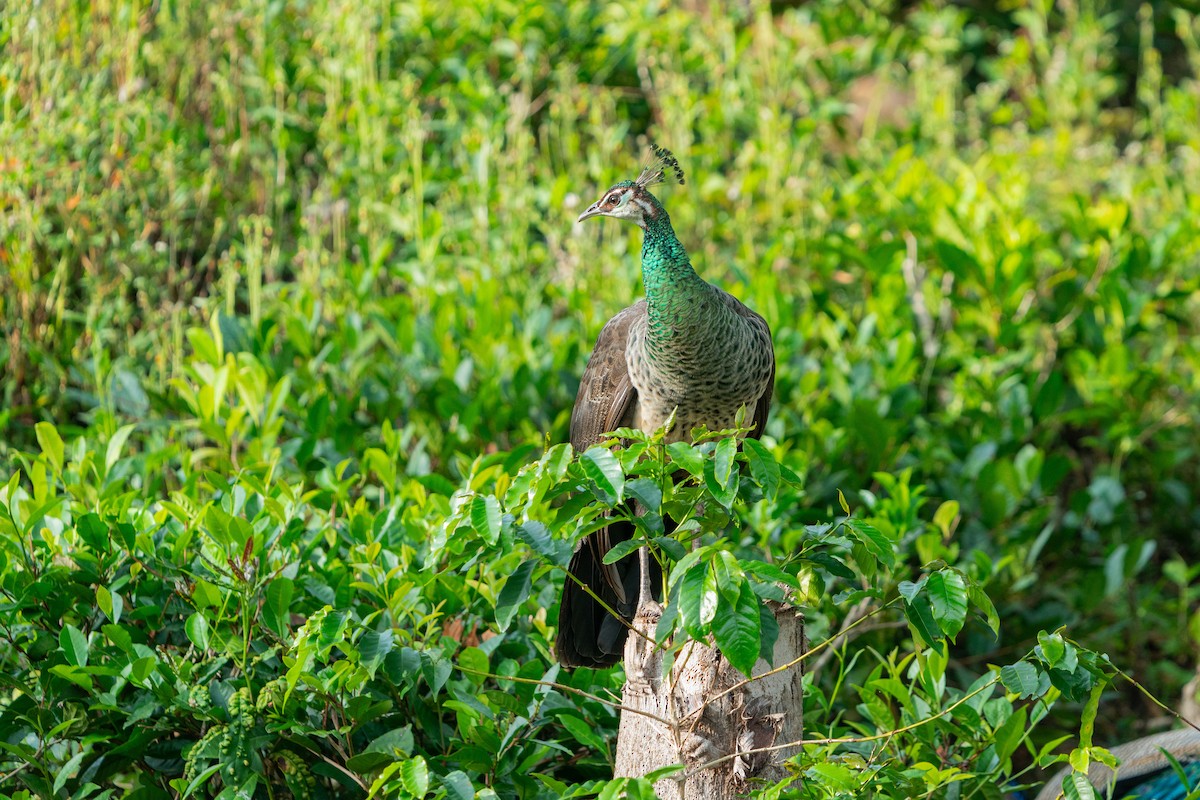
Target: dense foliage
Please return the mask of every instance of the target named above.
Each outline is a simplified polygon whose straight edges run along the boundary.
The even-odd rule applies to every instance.
[[[811,794],[969,793],[1028,767],[1081,731],[1112,742],[1162,712],[1122,682],[1106,687],[1103,653],[1167,701],[1175,701],[1200,649],[1200,436],[1200,223],[1200,19],[1179,10],[1169,17],[1191,70],[1178,80],[1164,78],[1148,8],[1140,17],[1137,70],[1120,72],[1110,53],[1119,19],[1095,3],[1015,3],[1013,29],[987,27],[958,7],[822,0],[782,11],[756,3],[686,10],[627,2],[539,3],[503,0],[452,10],[415,2],[55,2],[0,7],[0,401],[0,767],[7,796],[165,796],[271,784],[275,796],[378,791],[393,796],[560,796],[606,778],[620,673],[559,672],[550,655],[561,563],[595,514],[643,477],[631,458],[557,450],[586,354],[604,320],[638,295],[637,232],[613,225],[573,228],[575,215],[614,180],[633,176],[647,132],[679,154],[690,179],[663,199],[700,272],[741,297],[771,322],[779,358],[774,411],[761,448],[739,454],[710,440],[681,490],[716,516],[697,529],[706,550],[680,571],[738,608],[743,589],[784,583],[804,605],[814,644],[863,619],[811,673],[805,723],[814,737],[856,739],[811,746],[797,763]],[[985,622],[989,595],[1003,623],[998,638]],[[753,573],[765,553],[783,574]],[[878,736],[928,718],[907,735]]]

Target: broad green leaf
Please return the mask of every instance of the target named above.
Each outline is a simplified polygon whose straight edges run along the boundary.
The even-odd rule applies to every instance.
[[[1097,796],[1094,788],[1084,773],[1073,772],[1067,776],[1063,778],[1062,789],[1065,800],[1096,800]]]
[[[602,753],[607,750],[606,744],[593,726],[571,713],[564,713],[557,717],[558,721],[581,743],[588,746],[597,752]]]
[[[104,625],[101,630],[110,641],[121,650],[127,653],[131,652],[133,643],[131,634],[123,627],[112,623]]]
[[[106,448],[105,463],[106,472],[111,469],[116,462],[121,458],[124,447],[130,435],[136,427],[136,424],[128,424],[119,428],[113,435],[109,441]]]
[[[459,665],[468,679],[477,684],[481,684],[485,679],[485,675],[491,672],[489,658],[485,652],[477,647],[465,647],[457,656]]]
[[[692,476],[699,477],[703,474],[707,460],[694,446],[685,442],[674,442],[667,445],[667,451],[671,461],[675,465],[682,468]]]
[[[400,777],[405,790],[419,798],[425,797],[429,789],[429,777],[427,765],[424,758],[420,756],[416,756],[402,764],[400,771]]]
[[[43,454],[56,473],[61,473],[64,461],[64,443],[53,424],[46,422],[38,422],[35,426],[35,435]]]
[[[470,510],[470,516],[473,529],[490,545],[496,544],[500,536],[502,520],[500,505],[496,497],[490,496],[476,495],[472,500]]]
[[[87,546],[95,552],[102,554],[108,553],[110,549],[110,528],[96,513],[90,512],[78,518],[75,525],[76,531]]]
[[[737,670],[749,677],[760,653],[761,622],[759,609],[761,604],[744,580],[736,604],[721,602],[712,627],[715,640],[722,653]]]
[[[983,613],[987,623],[994,635],[998,635],[999,631],[999,616],[990,598],[983,589],[976,585],[971,585],[968,589],[968,596],[972,604]]]
[[[319,648],[323,651],[342,640],[346,622],[346,612],[331,610],[321,621],[319,632]]]
[[[756,484],[761,487],[765,497],[772,500],[777,496],[781,476],[779,465],[764,445],[756,439],[746,438],[743,442],[743,450],[747,458],[751,476]]]
[[[524,542],[535,552],[545,558],[554,559],[557,552],[554,541],[547,527],[542,523],[535,520],[528,520],[515,526],[515,531],[520,539]]]
[[[713,456],[713,472],[717,482],[722,486],[727,484],[735,463],[737,448],[737,440],[733,438],[724,438],[717,443]]]
[[[97,606],[108,618],[113,623],[119,622],[123,612],[124,600],[120,593],[114,592],[104,586],[98,586],[96,592]]]
[[[912,602],[927,582],[929,576],[922,576],[917,582],[903,581],[899,582],[898,590],[901,596],[907,601]]]
[[[625,488],[627,493],[649,510],[654,511],[658,510],[662,502],[662,491],[660,486],[654,481],[647,478],[637,478],[626,483]]]
[[[1025,735],[1025,727],[1027,720],[1027,712],[1025,708],[1018,708],[995,732],[994,739],[997,757],[1003,762],[1007,762],[1020,744]]]
[[[357,645],[360,661],[368,670],[374,671],[394,647],[394,636],[390,627],[379,631],[368,631],[359,638]]]
[[[933,518],[933,523],[944,537],[949,537],[954,520],[958,517],[960,508],[958,501],[954,500],[947,500],[940,505]]]
[[[88,662],[88,643],[83,633],[73,625],[67,624],[60,630],[59,642],[69,664],[80,667],[86,666]]]
[[[194,612],[188,618],[185,624],[185,631],[189,639],[196,648],[202,653],[207,651],[209,643],[208,635],[209,625],[207,620],[203,614],[199,612]]]
[[[895,566],[895,555],[891,540],[874,526],[861,520],[855,519],[850,519],[847,524],[851,530],[855,532],[857,539],[873,554],[881,561],[889,566]]]
[[[580,463],[586,476],[595,483],[602,495],[602,500],[611,506],[621,502],[624,496],[624,474],[619,461],[607,448],[595,446],[586,451],[580,458]]]
[[[94,689],[92,678],[82,667],[60,664],[55,664],[49,668],[50,673],[69,681],[79,686],[89,693]]]
[[[531,559],[523,562],[507,579],[497,598],[495,609],[497,624],[501,631],[506,631],[519,608],[529,597],[531,589],[531,577],[537,561]]]
[[[288,577],[279,577],[272,580],[266,590],[262,613],[264,623],[269,629],[282,638],[286,638],[290,629],[291,608],[294,592],[294,582]]]
[[[1034,665],[1024,661],[1002,667],[1000,671],[1001,682],[1007,690],[1016,694],[1021,698],[1030,697],[1038,693],[1040,683],[1039,678],[1040,671]]]
[[[934,617],[932,607],[926,595],[922,594],[917,596],[913,601],[904,603],[905,615],[912,629],[926,646],[931,646],[942,637],[942,633]]]
[[[1066,645],[1061,636],[1056,633],[1048,633],[1040,630],[1037,636],[1042,655],[1050,667],[1057,666],[1060,660],[1062,660],[1066,652]]]
[[[469,777],[460,770],[455,770],[440,778],[441,785],[447,792],[447,797],[451,800],[475,800],[475,789]]]
[[[705,462],[704,472],[705,484],[712,496],[725,508],[730,508],[736,498],[740,481],[740,473],[732,470],[728,471],[723,480],[717,473],[719,466],[715,459]],[[723,443],[731,440],[722,440]]]
[[[693,638],[702,638],[706,631],[706,625],[711,620],[717,604],[717,594],[714,583],[710,579],[711,571],[707,563],[698,563],[686,571],[679,585],[679,606],[685,628]]]
[[[727,551],[718,552],[712,562],[717,588],[725,602],[732,604],[736,603],[745,583],[745,577],[741,567],[732,554]]]
[[[61,789],[65,786],[66,782],[78,774],[81,763],[88,752],[81,749],[64,764],[58,768],[58,773],[55,778],[52,791],[53,795],[57,796]]]
[[[951,569],[942,569],[929,576],[926,587],[932,606],[934,617],[943,633],[953,639],[961,629],[965,621],[968,606],[965,580],[961,574]]]
[[[603,564],[613,564],[643,546],[645,541],[640,537],[636,537],[618,543],[611,548],[604,556],[602,560]]]

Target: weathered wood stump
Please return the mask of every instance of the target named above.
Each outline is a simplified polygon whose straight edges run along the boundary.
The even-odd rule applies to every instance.
[[[747,793],[753,780],[778,781],[787,775],[780,763],[797,751],[794,747],[759,754],[753,750],[801,740],[803,736],[802,689],[803,670],[799,665],[767,675],[773,668],[760,658],[752,674],[766,676],[748,682],[716,649],[691,641],[681,649],[668,676],[664,674],[663,652],[653,645],[654,630],[663,609],[655,602],[642,607],[634,621],[625,649],[626,680],[617,747],[615,776],[641,777],[656,769],[681,762],[687,769],[655,782],[655,793],[663,800],[731,800]],[[796,608],[773,606],[780,631],[772,659],[777,667],[795,661],[805,650],[803,617]]]

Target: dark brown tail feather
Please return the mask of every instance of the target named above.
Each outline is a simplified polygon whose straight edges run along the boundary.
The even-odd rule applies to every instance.
[[[603,554],[598,553],[596,543],[602,538],[602,531],[590,535],[576,551],[569,565],[569,572],[590,589],[620,616],[615,616],[580,586],[579,582],[568,576],[565,582],[560,607],[556,651],[559,662],[569,668],[582,667],[603,668],[612,666],[621,661],[630,623],[636,611],[640,580],[640,564],[636,550],[616,563],[616,571],[626,594],[626,601],[622,603],[613,588],[605,579],[602,564]],[[633,533],[633,526],[625,521],[608,526],[608,539],[612,546],[629,539]],[[661,599],[662,574],[652,559],[650,582],[654,599]]]

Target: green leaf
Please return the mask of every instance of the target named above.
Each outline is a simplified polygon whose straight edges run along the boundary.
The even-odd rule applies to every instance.
[[[838,493],[838,498],[839,504],[843,511],[846,515],[850,515],[850,509],[845,497],[841,490],[839,488]]]
[[[951,527],[959,515],[960,505],[958,501],[954,500],[947,500],[940,505],[933,518],[933,524],[941,533],[945,537],[949,537],[951,532]]]
[[[394,636],[390,627],[380,631],[368,631],[361,636],[357,644],[360,661],[372,674],[394,647]]]
[[[1016,694],[1021,698],[1027,698],[1039,693],[1040,681],[1040,672],[1034,665],[1024,661],[1002,667],[1000,671],[1001,682],[1007,690]]]
[[[1052,667],[1057,666],[1060,660],[1062,660],[1066,652],[1066,645],[1061,636],[1056,633],[1047,633],[1044,631],[1039,631],[1037,636],[1042,655],[1048,665]]]
[[[601,494],[601,500],[609,505],[616,505],[622,501],[624,494],[624,473],[617,458],[605,447],[595,446],[586,451],[580,458],[580,463],[586,476],[595,483]]]
[[[56,473],[61,473],[64,461],[64,443],[54,426],[48,422],[38,422],[35,426],[35,434],[43,455],[49,462]]]
[[[136,424],[128,424],[119,428],[110,439],[106,447],[105,464],[106,472],[111,469],[116,462],[120,459],[125,445],[130,435],[136,427]]]
[[[97,586],[96,593],[97,607],[104,613],[112,623],[116,623],[120,620],[123,610],[124,601],[122,596],[118,592],[113,592],[105,586]]]
[[[1025,727],[1027,720],[1027,710],[1022,707],[1015,710],[1008,718],[995,732],[994,738],[997,757],[1003,762],[1007,762],[1020,744],[1025,735]]]
[[[470,508],[470,517],[473,529],[490,545],[496,544],[499,538],[502,521],[500,505],[496,497],[490,496],[476,495],[472,500]]]
[[[471,681],[480,685],[485,679],[485,675],[491,672],[488,654],[478,647],[465,647],[458,655],[458,662],[460,667]]]
[[[942,632],[935,619],[931,605],[926,595],[922,594],[917,596],[912,602],[905,602],[904,606],[906,618],[913,630],[925,645],[930,646],[942,638]]]
[[[760,653],[761,622],[759,609],[761,604],[747,583],[743,579],[736,604],[720,603],[713,625],[713,633],[717,645],[733,667],[749,678]]]
[[[667,445],[666,449],[671,461],[675,466],[680,467],[694,477],[699,477],[703,474],[707,460],[694,446],[686,442],[674,442]]]
[[[741,567],[732,554],[727,551],[720,551],[712,562],[717,588],[726,602],[732,604],[736,603],[745,583],[745,577]]]
[[[908,602],[912,602],[924,587],[928,579],[928,576],[923,576],[917,582],[903,581],[899,582],[898,590],[901,596]]]
[[[515,531],[520,539],[526,543],[533,551],[545,558],[555,560],[557,550],[553,539],[545,524],[534,520],[528,520],[515,526]]]
[[[537,561],[531,559],[523,562],[507,579],[497,598],[495,609],[497,624],[502,632],[507,630],[518,609],[530,595],[531,587],[531,576]]]
[[[474,787],[469,777],[460,770],[455,770],[441,777],[441,786],[447,790],[447,797],[451,800],[474,800],[476,795]]]
[[[428,769],[425,759],[418,755],[405,762],[400,769],[400,775],[403,786],[411,794],[422,799],[429,791],[429,776]]]
[[[1086,775],[1078,772],[1074,772],[1063,778],[1062,787],[1064,800],[1096,800],[1095,788],[1091,784]]]
[[[728,483],[735,461],[737,449],[737,440],[733,438],[724,438],[717,443],[712,459],[714,476],[719,484],[724,485]]]
[[[90,512],[81,516],[76,522],[75,528],[80,537],[89,548],[95,552],[106,555],[110,549],[110,528],[96,513]]]
[[[925,587],[931,601],[934,617],[942,631],[952,640],[961,629],[965,621],[968,606],[965,580],[961,574],[951,569],[943,569],[930,575]]]
[[[779,465],[766,448],[758,439],[746,438],[743,442],[743,450],[747,458],[751,476],[756,484],[762,489],[764,496],[771,501],[777,496],[781,476]]]
[[[80,667],[86,666],[88,662],[88,643],[83,633],[73,625],[67,624],[60,630],[59,642],[69,664]]]
[[[699,639],[704,636],[716,610],[717,604],[717,593],[714,581],[711,577],[711,571],[707,563],[700,563],[687,570],[679,584],[679,606],[685,628],[693,638]]]
[[[203,614],[199,612],[194,612],[188,618],[185,624],[185,631],[189,639],[196,648],[202,653],[207,651],[209,642],[208,635],[209,626],[207,620]]]
[[[290,630],[291,605],[294,593],[294,582],[288,577],[279,577],[272,580],[266,590],[262,613],[264,622],[269,629],[282,638],[286,638]]]
[[[601,561],[605,564],[610,564],[615,563],[629,554],[634,552],[645,544],[644,540],[640,537],[635,537],[618,543],[607,551]]]
[[[52,674],[56,675],[81,687],[86,691],[91,692],[94,688],[91,676],[80,667],[61,664],[55,664],[48,669]]]
[[[727,471],[723,478],[718,473],[721,465],[714,459],[705,462],[704,474],[706,487],[715,499],[726,508],[730,508],[737,495],[738,488],[740,481],[740,473],[732,470]],[[732,440],[722,440],[721,444]]]
[[[644,506],[647,510],[656,511],[660,508],[662,501],[662,491],[658,483],[647,478],[637,478],[627,482],[625,488],[627,493]]]
[[[131,652],[133,643],[131,634],[125,628],[113,623],[109,623],[104,625],[101,630],[110,641],[121,650],[127,653]]]
[[[971,585],[968,589],[968,596],[972,604],[983,613],[988,625],[992,630],[994,635],[998,635],[999,631],[999,618],[998,613],[990,598],[983,589],[976,585]]]
[[[81,764],[84,758],[87,754],[87,750],[81,750],[60,767],[53,785],[52,794],[57,796],[61,789],[65,786],[66,782],[77,775]]]
[[[889,566],[895,566],[895,555],[891,540],[874,526],[861,520],[851,519],[847,521],[849,527],[854,533],[856,539],[881,561]]]

